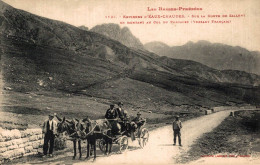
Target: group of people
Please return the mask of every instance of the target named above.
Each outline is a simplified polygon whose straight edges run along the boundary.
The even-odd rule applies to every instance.
[[[139,135],[140,131],[140,130],[142,126],[146,120],[141,117],[141,113],[139,112],[138,112],[136,117],[130,121],[130,118],[126,110],[123,109],[123,103],[119,101],[117,109],[114,104],[111,104],[109,109],[106,111],[105,118],[111,123],[112,129],[112,133],[116,135],[120,135],[122,134],[121,130],[127,130],[131,129],[128,127],[134,128]],[[51,157],[53,156],[54,140],[55,136],[57,133],[57,121],[53,120],[56,115],[55,113],[49,115],[49,119],[45,120],[43,124],[43,128],[42,131],[44,135],[44,139],[43,152],[44,156],[42,157],[46,157],[49,150],[49,156]],[[182,124],[180,120],[179,121],[179,116],[176,116],[176,118],[173,122],[172,126],[174,139],[173,138],[174,144],[172,145],[176,145],[176,140],[178,136],[178,139],[179,145],[182,146],[181,141],[181,132]],[[132,133],[131,137],[135,137]]]
[[[124,103],[120,102],[117,104],[118,106],[116,109],[114,104],[111,104],[109,109],[106,112],[105,117],[110,123],[112,127],[112,133],[115,135],[120,135],[122,134],[122,130],[127,130],[127,132],[132,132],[128,130],[132,128],[134,129],[138,129],[138,133],[140,129],[143,124],[144,124],[145,121],[146,120],[141,117],[141,113],[139,112],[138,112],[136,117],[131,121],[127,111],[122,108]]]

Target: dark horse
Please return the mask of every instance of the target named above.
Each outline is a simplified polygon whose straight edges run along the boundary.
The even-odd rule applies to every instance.
[[[106,144],[106,154],[108,154],[108,146],[110,146],[109,149],[109,153],[111,153],[112,144],[111,131],[111,126],[109,122],[105,119],[94,120],[90,120],[88,117],[82,120],[82,122],[78,120],[74,120],[74,122],[66,120],[64,116],[63,120],[62,121],[59,117],[60,122],[58,124],[58,132],[60,133],[67,132],[68,135],[73,138],[74,154],[73,159],[75,159],[76,155],[76,144],[78,140],[78,148],[80,155],[79,159],[82,156],[81,151],[81,140],[87,139],[87,153],[86,160],[91,154],[92,156],[92,152],[90,152],[90,146],[94,151],[94,161],[96,158],[96,140],[99,139],[104,139]]]
[[[92,154],[90,151],[90,147],[93,148],[94,152],[94,161],[96,158],[96,140],[99,139],[104,139],[106,147],[106,154],[110,154],[111,152],[112,145],[111,128],[112,128],[108,120],[107,119],[91,120],[88,117],[82,121],[86,124],[86,138],[88,143],[87,146],[87,154],[86,158],[89,158],[90,154]],[[108,147],[109,145],[109,149],[108,151]]]
[[[77,154],[77,148],[76,150],[77,145],[77,141],[78,142],[79,158],[80,160],[82,156],[81,147],[81,141],[79,132],[82,131],[84,131],[84,127],[83,126],[78,120],[74,120],[70,121],[65,119],[65,117],[62,119],[61,119],[57,117],[60,122],[58,124],[58,130],[57,128],[58,133],[62,133],[65,132],[70,136],[72,141],[73,141],[74,154],[73,158],[74,160]]]

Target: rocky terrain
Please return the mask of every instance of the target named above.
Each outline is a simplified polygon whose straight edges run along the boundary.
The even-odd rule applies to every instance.
[[[113,24],[112,23],[108,24],[104,24],[98,25],[89,30],[103,35],[104,35],[112,39],[116,40],[125,45],[131,48],[142,49],[144,49],[143,45],[138,38],[135,37],[130,30],[126,27],[120,28],[121,27],[117,24]]]

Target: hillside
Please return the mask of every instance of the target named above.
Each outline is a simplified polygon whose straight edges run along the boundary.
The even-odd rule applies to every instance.
[[[87,100],[95,98],[101,99],[102,104],[107,104],[111,102],[124,101],[125,105],[137,109],[147,109],[159,112],[172,112],[174,108],[183,106],[210,107],[220,105],[247,104],[255,104],[260,102],[260,94],[259,89],[260,76],[239,71],[221,71],[213,69],[199,63],[187,60],[177,60],[165,57],[161,57],[148,51],[133,49],[126,46],[121,43],[106,36],[90,31],[86,31],[60,21],[56,21],[34,15],[24,11],[16,9],[0,1],[0,30],[1,68],[3,80],[5,84],[5,89],[9,89],[12,91],[8,96],[18,104],[22,101],[25,102],[22,98],[17,99],[12,92],[18,92],[23,94],[30,93],[41,93],[42,96],[56,96],[56,92],[72,96],[79,95],[83,97]],[[65,107],[59,103],[59,109],[68,109]],[[94,110],[90,108],[89,111],[93,112]],[[75,109],[77,104],[73,103]]]
[[[112,23],[108,24],[104,24],[98,25],[94,27],[89,31],[91,31],[104,35],[112,39],[116,40],[125,45],[131,48],[142,49],[144,49],[143,45],[138,38],[135,37],[130,30],[126,27],[120,28],[121,27],[117,24],[113,24]]]
[[[195,61],[216,69],[223,70],[237,70],[244,71],[250,73],[254,73],[260,75],[260,52],[250,51],[240,47],[234,47],[227,45],[216,43],[211,43],[207,41],[199,41],[195,43],[191,42],[181,46],[175,46],[171,47],[161,42],[151,42],[144,45],[146,49],[157,54],[161,56],[166,56],[171,58],[191,60]]]

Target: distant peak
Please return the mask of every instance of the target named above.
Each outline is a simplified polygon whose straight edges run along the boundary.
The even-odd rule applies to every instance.
[[[133,47],[139,49],[143,49],[143,46],[139,39],[134,36],[131,31],[128,27],[124,27],[122,28],[117,24],[111,23],[107,23],[109,24],[104,24],[98,25],[94,27],[89,31],[92,31],[98,33],[99,33],[108,37],[112,39],[116,40],[129,47]]]
[[[184,45],[192,45],[196,44],[201,45],[211,45],[211,42],[204,40],[200,40],[195,43],[191,41],[189,41]]]
[[[164,46],[169,47],[168,45],[163,42],[159,41],[155,41],[147,43],[144,45],[152,45],[163,46],[166,47]]]
[[[207,44],[207,45],[211,44],[211,42],[204,40],[200,40],[196,43],[201,44]]]
[[[200,40],[196,42],[190,41],[185,44],[185,45],[189,46],[194,45],[211,45],[212,43],[208,41],[204,40]]]
[[[120,30],[120,26],[118,24],[112,23],[109,23],[105,24],[98,25],[96,26],[105,27],[110,27],[111,29],[111,27],[115,28],[119,28]]]
[[[123,27],[122,30],[123,31],[129,31],[131,30],[127,27]]]
[[[101,25],[115,26],[119,27],[119,24],[113,23],[105,23]]]
[[[78,27],[79,29],[80,27],[80,29],[88,31],[89,30],[88,27],[87,27],[83,25]]]
[[[185,44],[188,45],[194,44],[194,42],[190,41],[189,41]]]

